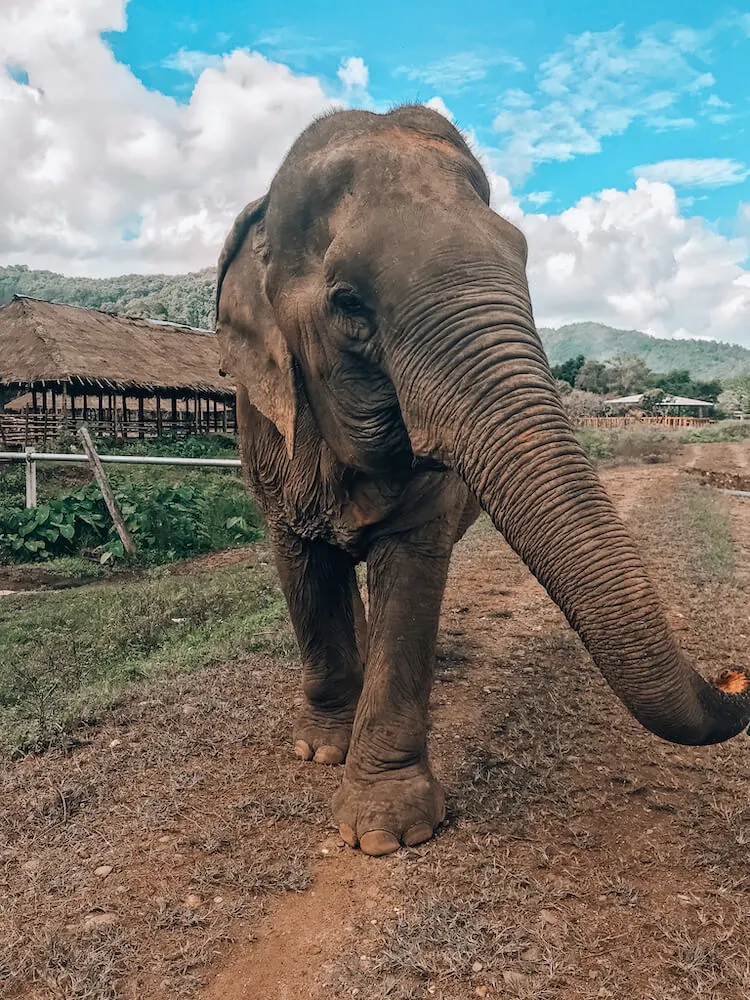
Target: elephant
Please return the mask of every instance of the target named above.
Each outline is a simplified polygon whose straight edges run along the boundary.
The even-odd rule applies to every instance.
[[[521,231],[491,209],[488,177],[462,134],[446,117],[424,106],[408,105],[384,113],[340,109],[316,119],[294,142],[263,196],[240,212],[220,252],[215,321],[224,371],[236,381],[239,447],[245,479],[262,512],[301,656],[304,703],[293,733],[295,755],[304,760],[345,765],[332,808],[343,841],[369,855],[382,855],[429,840],[444,819],[445,796],[430,767],[425,743],[440,610],[452,548],[482,509],[567,617],[616,695],[643,726],[662,739],[686,745],[708,745],[735,737],[750,724],[750,692],[744,670],[708,682],[683,658],[637,550],[569,424],[535,325],[526,275],[527,243]],[[358,563],[366,562],[368,606],[366,614],[355,574]]]

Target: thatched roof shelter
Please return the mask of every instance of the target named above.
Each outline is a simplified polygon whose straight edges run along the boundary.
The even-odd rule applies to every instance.
[[[128,391],[129,395],[151,394],[158,389],[167,394],[192,395],[196,393],[213,398],[230,398],[234,396],[234,385],[219,373],[219,353],[215,333],[141,318],[116,316],[99,310],[47,302],[17,295],[11,302],[0,308],[0,385],[26,390],[35,385],[66,383],[80,391],[87,387],[94,391]]]
[[[214,332],[136,317],[118,316],[99,310],[17,296],[0,309],[0,444],[23,444],[52,438],[85,420],[97,433],[124,437],[184,433],[223,433],[236,430],[234,384],[220,372],[219,347]]]

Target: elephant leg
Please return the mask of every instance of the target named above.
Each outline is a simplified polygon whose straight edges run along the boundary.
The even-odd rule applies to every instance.
[[[276,531],[273,539],[275,560],[300,650],[303,670],[304,704],[294,726],[295,753],[298,757],[326,764],[342,764],[347,754],[355,712],[362,685],[366,638],[365,614],[357,585],[353,560],[344,551],[323,542],[303,539],[296,535]]]
[[[439,615],[452,547],[461,511],[457,510],[409,532],[377,541],[368,553],[369,621],[369,645],[363,692],[359,702],[343,783],[334,796],[333,808],[342,838],[353,847],[359,844],[364,853],[375,855],[388,854],[403,844],[414,845],[429,838],[444,817],[444,793],[429,769],[426,744],[428,701],[433,678]]]

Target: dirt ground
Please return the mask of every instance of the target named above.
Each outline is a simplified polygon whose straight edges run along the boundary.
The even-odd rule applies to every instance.
[[[212,1000],[391,1000],[497,998],[521,1000],[746,1000],[750,995],[750,739],[698,750],[671,746],[644,732],[616,701],[554,604],[487,522],[479,522],[455,551],[443,612],[429,746],[434,768],[447,789],[449,814],[435,840],[384,859],[367,858],[339,843],[328,806],[341,772],[300,762],[291,753],[290,716],[299,698],[297,660],[256,658],[140,689],[66,754],[54,752],[9,764],[0,778],[0,995],[27,1000],[165,1000],[194,996]],[[601,476],[640,546],[687,655],[708,675],[749,662],[750,500],[717,492],[700,480],[732,485],[750,480],[750,444],[690,446],[668,464],[607,469]]]

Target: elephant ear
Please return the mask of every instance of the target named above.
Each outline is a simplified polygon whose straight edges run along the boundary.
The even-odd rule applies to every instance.
[[[248,205],[238,216],[228,236],[219,258],[216,303],[216,329],[220,343],[222,371],[233,376],[237,383],[245,388],[251,403],[274,424],[284,439],[289,458],[293,457],[297,414],[297,397],[293,358],[283,335],[276,322],[272,307],[265,290],[265,238],[263,229],[267,201],[266,196]]]

